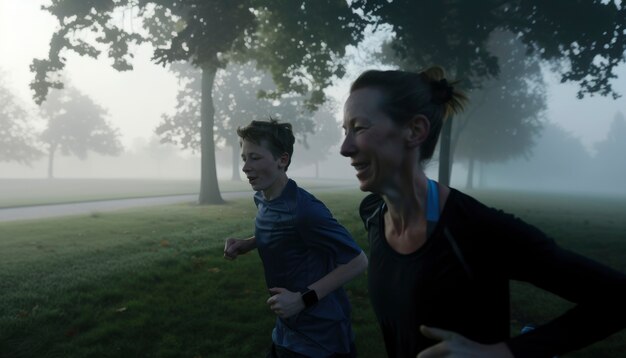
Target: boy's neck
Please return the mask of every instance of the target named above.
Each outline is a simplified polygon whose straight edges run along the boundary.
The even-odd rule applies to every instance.
[[[262,191],[265,200],[270,201],[280,196],[282,192],[287,184],[289,179],[285,172],[281,175],[280,175],[272,185],[272,186]]]

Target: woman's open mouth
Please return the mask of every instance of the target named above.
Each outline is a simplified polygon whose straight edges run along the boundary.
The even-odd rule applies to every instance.
[[[355,169],[357,172],[357,177],[359,177],[363,175],[367,170],[370,167],[369,163],[359,162],[355,163],[350,164],[355,168]]]

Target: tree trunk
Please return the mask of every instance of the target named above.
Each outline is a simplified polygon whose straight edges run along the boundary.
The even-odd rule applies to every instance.
[[[235,181],[241,181],[240,171],[239,168],[239,157],[240,159],[239,152],[239,144],[236,140],[232,145],[232,180]]]
[[[467,178],[466,189],[473,189],[474,168],[475,161],[472,155],[469,159],[468,170]]]
[[[485,174],[484,176],[485,168],[485,164],[483,161],[479,161],[479,184],[478,184],[480,188],[484,188],[485,186]]]
[[[444,122],[440,138],[439,170],[439,175],[438,179],[439,183],[446,186],[450,186],[451,171],[452,161],[450,148],[451,142],[452,120],[452,115]]]
[[[53,170],[54,156],[56,150],[56,146],[52,144],[51,144],[49,149],[48,168],[48,179],[52,179],[54,178],[53,174]]]
[[[213,63],[205,63],[202,67],[202,86],[201,109],[201,171],[199,205],[214,204],[219,204],[224,202],[221,196],[217,179],[214,134],[214,118],[215,110],[213,102],[212,93],[217,67],[214,61]]]
[[[461,118],[457,118],[452,125],[451,134],[450,157],[454,157],[461,135],[468,122],[468,118],[469,117],[465,116]]]

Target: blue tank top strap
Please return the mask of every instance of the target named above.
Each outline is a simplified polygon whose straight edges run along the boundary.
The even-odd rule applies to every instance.
[[[428,222],[432,222],[436,223],[439,219],[439,196],[438,185],[434,180],[428,179],[427,205],[426,218]]]

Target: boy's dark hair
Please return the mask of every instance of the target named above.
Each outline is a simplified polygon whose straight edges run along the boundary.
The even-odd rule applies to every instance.
[[[269,121],[258,121],[254,120],[249,124],[243,127],[237,128],[237,133],[241,140],[247,140],[255,144],[265,146],[272,154],[275,160],[284,153],[289,154],[289,160],[285,169],[286,172],[290,164],[293,151],[293,146],[295,142],[291,124],[286,122],[281,123],[277,120],[270,117]]]

